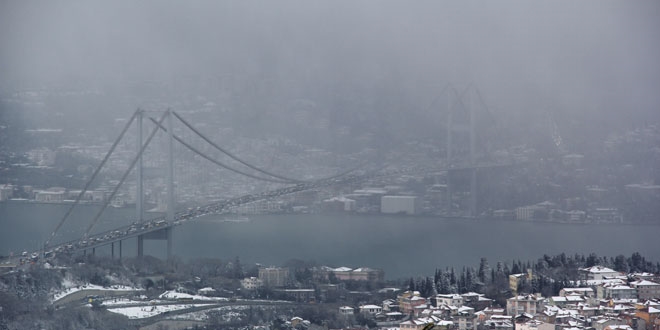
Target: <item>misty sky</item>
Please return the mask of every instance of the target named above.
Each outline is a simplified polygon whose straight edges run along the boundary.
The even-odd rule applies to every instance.
[[[174,79],[178,76],[234,76],[283,82],[301,94],[309,93],[308,86],[335,88],[361,86],[366,89],[391,85],[409,97],[425,97],[429,99],[448,82],[464,86],[471,82],[477,85],[493,107],[518,111],[551,107],[560,112],[586,111],[591,114],[614,114],[628,112],[657,119],[660,108],[660,1],[270,1],[201,1],[1,1],[0,7],[0,88],[6,91],[44,86],[75,85],[82,81],[104,85],[121,84],[129,80]]]

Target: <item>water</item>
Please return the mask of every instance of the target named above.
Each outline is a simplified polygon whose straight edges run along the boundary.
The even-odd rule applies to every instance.
[[[443,219],[428,217],[337,215],[275,215],[251,216],[249,222],[221,222],[222,216],[207,216],[175,228],[173,242],[174,254],[184,258],[211,257],[230,259],[238,256],[244,264],[256,262],[266,265],[280,265],[290,259],[314,260],[319,264],[338,266],[383,268],[387,278],[395,278],[433,274],[435,268],[471,266],[478,265],[480,257],[486,257],[493,266],[497,261],[536,260],[544,254],[573,253],[613,256],[620,254],[628,256],[638,251],[649,260],[660,261],[660,226],[646,225],[576,225],[545,223],[527,223],[508,221]],[[6,254],[10,251],[33,250],[46,238],[66,211],[65,205],[8,202],[0,204],[0,253]],[[77,210],[62,229],[61,240],[79,237],[88,225],[84,218],[92,219],[99,207],[87,205]],[[99,221],[98,230],[113,228],[114,219],[125,219],[117,223],[126,224],[135,215],[132,209],[109,209]],[[145,241],[145,253],[163,257],[166,249],[165,241]],[[123,243],[123,255],[135,256],[135,238]],[[110,248],[97,249],[97,253],[110,254]]]

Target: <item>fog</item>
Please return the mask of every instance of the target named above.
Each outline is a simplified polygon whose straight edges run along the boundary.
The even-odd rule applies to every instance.
[[[660,79],[660,1],[563,0],[551,1],[304,1],[129,0],[101,1],[0,1],[0,255],[35,263],[50,257],[84,253],[102,247],[114,258],[114,243],[129,242],[130,254],[143,257],[142,240],[156,241],[144,251],[163,257],[241,259],[249,264],[284,265],[296,258],[320,265],[382,268],[390,278],[425,275],[443,267],[469,266],[481,256],[514,264],[524,273],[520,260],[542,257],[534,271],[549,270],[547,283],[567,285],[566,268],[547,270],[550,253],[580,254],[572,269],[595,264],[637,272],[660,272]],[[235,261],[222,290],[233,293],[244,275]],[[153,125],[158,117],[181,144],[175,144]],[[500,271],[499,296],[503,302],[510,276]],[[52,311],[42,306],[15,313],[21,317],[34,311]],[[445,292],[471,291],[475,287],[466,285]],[[45,283],[22,278],[14,283]],[[144,129],[134,129],[144,119]]]
[[[495,112],[540,113],[549,109],[560,116],[569,115],[581,120],[607,117],[606,123],[618,123],[620,118],[641,122],[649,118],[658,119],[660,75],[660,45],[658,41],[660,5],[657,1],[555,1],[542,3],[521,1],[476,2],[394,1],[282,1],[272,2],[162,1],[62,2],[40,1],[7,1],[0,3],[0,85],[5,92],[40,87],[94,86],[101,89],[126,88],[128,82],[150,80],[171,82],[187,77],[220,77],[252,82],[264,104],[302,98],[323,104],[328,112],[348,101],[359,111],[412,111],[427,108],[447,82],[463,87],[471,83],[478,87]],[[257,102],[252,111],[278,111]]]

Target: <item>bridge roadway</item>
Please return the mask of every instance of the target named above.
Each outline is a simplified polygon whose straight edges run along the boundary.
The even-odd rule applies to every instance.
[[[120,241],[139,236],[162,231],[187,222],[199,217],[211,214],[220,214],[234,207],[253,202],[266,200],[298,192],[327,186],[348,184],[361,182],[372,178],[398,175],[428,173],[445,171],[502,167],[507,167],[513,165],[508,163],[476,166],[456,166],[440,168],[410,168],[391,170],[381,172],[375,171],[359,174],[352,174],[305,183],[298,184],[257,194],[251,194],[225,200],[211,204],[176,212],[173,222],[168,222],[164,216],[158,217],[99,233],[93,235],[47,247],[42,251],[44,257],[49,257],[56,253],[71,253],[108,245]]]
[[[49,257],[55,253],[71,253],[103,246],[134,237],[166,230],[175,226],[180,225],[199,217],[211,214],[220,214],[234,207],[249,203],[271,199],[294,193],[326,186],[360,182],[378,176],[386,176],[383,174],[367,173],[359,175],[349,175],[306,183],[299,184],[256,194],[251,194],[225,200],[211,204],[188,209],[176,213],[173,222],[168,222],[164,216],[158,217],[117,228],[78,239],[58,244],[45,249],[44,256]],[[391,171],[396,173],[387,173],[387,175],[400,174],[400,171]]]

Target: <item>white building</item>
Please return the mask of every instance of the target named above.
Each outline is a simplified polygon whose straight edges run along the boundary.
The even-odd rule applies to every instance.
[[[46,190],[38,191],[35,194],[35,200],[39,202],[62,202],[68,197],[64,188],[58,187],[54,187]]]
[[[2,185],[0,185],[0,201],[4,201],[9,199],[13,197],[13,187],[12,185],[4,184]]]
[[[33,149],[27,152],[26,155],[28,159],[39,166],[50,166],[54,165],[56,156],[55,152],[47,148],[39,148],[37,149]]]
[[[542,305],[544,298],[540,296],[534,295],[520,295],[507,299],[507,315],[513,316],[525,313],[529,314],[534,315],[538,312],[542,311]]]
[[[597,299],[637,299],[637,290],[627,285],[613,283],[609,284],[605,284],[597,286]]]
[[[638,299],[643,300],[656,299],[660,298],[660,284],[651,281],[645,280],[640,280],[629,283],[631,284],[629,285],[637,290]]]
[[[519,207],[515,209],[515,216],[516,220],[530,220],[534,218],[534,215],[536,211],[541,211],[546,209],[541,206],[537,205],[528,205],[530,206],[525,206]]]
[[[553,330],[555,329],[555,325],[550,323],[546,323],[541,321],[532,319],[526,322],[522,323],[516,325],[516,329],[519,330]]]
[[[600,266],[591,267],[579,269],[580,274],[582,275],[584,279],[589,280],[601,280],[607,277],[612,278],[621,275],[620,273],[609,268]]]
[[[463,298],[461,295],[457,294],[439,294],[435,296],[436,306],[438,307],[442,305],[452,306],[456,307],[460,307],[463,306]]]
[[[263,283],[265,285],[271,287],[281,287],[285,285],[288,281],[290,276],[289,268],[269,267],[259,268],[259,278]]]
[[[397,214],[402,213],[412,215],[418,213],[419,208],[419,199],[415,196],[381,196],[381,213],[392,214]]]
[[[354,314],[354,310],[352,307],[346,306],[342,306],[340,307],[339,308],[339,314],[342,315],[352,315]]]
[[[254,290],[264,285],[263,284],[263,283],[259,278],[255,277],[249,277],[242,280],[241,281],[241,286],[245,289],[250,290]]]
[[[560,296],[577,295],[593,298],[595,295],[594,290],[591,288],[564,288],[560,290],[559,294]]]
[[[360,313],[374,315],[382,312],[382,308],[381,306],[373,305],[361,305],[363,306],[359,306],[360,312]]]

